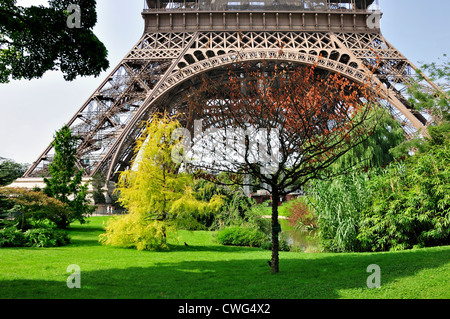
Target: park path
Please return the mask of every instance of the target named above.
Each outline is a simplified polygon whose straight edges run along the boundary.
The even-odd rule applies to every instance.
[[[269,219],[273,217],[270,215],[264,215],[260,217],[264,218],[268,218]],[[285,216],[278,216],[279,219],[287,219],[287,217]]]

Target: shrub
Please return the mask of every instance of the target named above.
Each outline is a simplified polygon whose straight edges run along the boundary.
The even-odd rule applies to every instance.
[[[289,242],[287,237],[282,234],[284,233],[280,233],[279,240],[279,251],[295,251],[294,247]],[[272,243],[271,239],[267,239],[261,246],[261,248],[267,250],[271,250],[272,248]]]
[[[310,204],[314,209],[319,221],[319,233],[322,249],[334,252],[346,252],[359,250],[359,243],[357,239],[358,229],[361,214],[370,204],[371,195],[367,186],[369,179],[369,175],[364,173],[355,173],[350,175],[343,175],[336,178],[332,181],[314,181],[310,186],[311,197],[308,197]]]
[[[135,213],[109,219],[106,228],[106,232],[100,235],[100,241],[102,244],[125,248],[135,248],[138,250],[152,250],[162,248],[167,248],[167,235],[175,231],[174,227],[170,225],[168,221],[148,220],[142,215]]]
[[[70,243],[70,239],[66,232],[52,228],[39,228],[29,229],[24,232],[20,230],[15,226],[11,226],[6,228],[0,229],[0,247],[51,247],[62,246]]]
[[[225,245],[241,246],[260,247],[267,241],[267,235],[258,229],[246,227],[236,226],[232,226],[234,227],[229,227],[219,230],[217,234],[217,238],[220,244]]]
[[[287,219],[289,225],[297,230],[308,230],[313,229],[317,227],[317,220],[314,214],[309,208],[306,203],[299,199],[296,199],[288,208],[289,212],[289,216]]]
[[[218,230],[224,227],[241,225],[244,223],[249,223],[254,224],[254,220],[252,212],[249,212],[255,203],[252,199],[245,195],[241,188],[234,186],[223,186],[201,179],[196,181],[194,189],[194,195],[198,200],[205,201],[210,201],[215,196],[220,196],[223,200],[221,208],[217,211],[210,215],[208,219],[199,220],[200,223],[210,230]]]
[[[21,223],[19,227],[20,229],[24,229],[26,224],[29,223],[30,219],[39,221],[48,220],[52,222],[56,225],[58,225],[61,219],[67,220],[71,217],[72,212],[67,205],[58,200],[48,196],[41,192],[19,188],[0,188],[0,199],[7,202],[14,204],[17,210],[21,212]]]
[[[66,245],[70,243],[70,239],[66,232],[61,230],[46,228],[37,228],[33,229],[30,229],[25,232],[24,235],[27,245],[31,247],[55,247],[62,246]]]
[[[25,246],[26,242],[25,236],[24,233],[13,226],[5,228],[1,229],[0,230],[0,247],[21,247]]]
[[[351,176],[337,178],[331,182],[314,182],[313,199],[314,207],[319,216],[320,237],[322,247],[335,252],[358,251],[380,251],[409,249],[415,247],[424,247],[444,245],[450,245],[450,148],[447,144],[415,155],[403,163],[391,164],[385,169],[368,174],[362,173]]]
[[[405,168],[396,165],[389,167],[381,174],[371,179],[370,186],[374,195],[371,207],[366,211],[360,224],[360,230],[358,238],[364,250],[378,251],[407,249],[416,246],[422,247],[444,245],[450,244],[450,171],[449,167],[450,157],[450,148],[447,146],[422,154],[415,155]]]

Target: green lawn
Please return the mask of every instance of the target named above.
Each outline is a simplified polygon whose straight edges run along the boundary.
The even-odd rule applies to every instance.
[[[98,236],[103,230],[104,217],[92,217],[88,225],[74,225],[69,232],[73,242],[69,246],[54,248],[0,248],[0,298],[195,298],[254,299],[287,298],[291,299],[314,298],[450,298],[450,246],[388,253],[340,254],[280,252],[280,274],[271,275],[267,262],[271,252],[255,248],[231,247],[220,246],[215,242],[214,233],[180,231],[180,241],[172,245],[171,251],[148,252],[102,246],[98,243]],[[371,263],[381,266],[381,289],[368,289],[365,280],[370,274],[365,271]],[[65,271],[70,264],[77,264],[81,269],[81,289],[69,289],[65,283],[69,274]],[[185,248],[184,241],[191,245]]]
[[[278,208],[278,215],[281,216],[285,217],[289,217],[290,213],[289,209],[290,207],[294,202],[295,201],[291,201],[287,202],[283,202]],[[263,205],[262,209],[259,213],[261,214],[259,215],[271,215],[272,211],[272,207]]]

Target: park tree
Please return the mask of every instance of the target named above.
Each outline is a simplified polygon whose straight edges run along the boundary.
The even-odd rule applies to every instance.
[[[0,186],[5,186],[11,183],[18,178],[22,176],[25,172],[27,168],[27,164],[20,164],[15,162],[15,161],[8,159],[0,158]]]
[[[432,125],[439,125],[450,120],[450,61],[447,55],[444,54],[442,58],[435,62],[423,64],[417,71],[414,77],[411,78],[411,82],[408,88],[408,92],[410,96],[409,102],[419,111],[423,111],[432,116]]]
[[[336,161],[330,168],[337,173],[343,172],[349,168],[353,169],[357,167],[367,171],[373,168],[381,168],[386,166],[396,160],[396,156],[389,151],[394,148],[398,147],[406,141],[406,137],[405,132],[399,122],[393,117],[389,111],[383,108],[377,107],[371,111],[375,113],[370,116],[370,120],[363,125],[368,127],[365,140],[360,144],[350,150]],[[394,153],[400,157],[404,153]],[[374,125],[373,121],[377,121],[377,125]]]
[[[410,104],[417,110],[427,114],[430,119],[427,127],[428,135],[430,135],[425,137],[417,136],[412,139],[407,140],[389,151],[396,157],[399,157],[418,152],[423,153],[429,152],[432,148],[444,146],[450,139],[450,61],[447,55],[445,55],[436,62],[423,64],[417,71],[415,75],[411,77],[408,89]]]
[[[418,246],[447,245],[449,241],[449,212],[448,180],[450,128],[448,118],[450,79],[449,61],[440,60],[423,66],[420,71],[411,79],[410,94],[410,102],[418,111],[425,112],[429,115],[428,137],[401,138],[401,128],[386,115],[381,118],[376,129],[369,139],[343,156],[335,165],[340,168],[343,161],[360,161],[362,153],[368,160],[364,172],[357,170],[345,176],[340,176],[330,181],[315,181],[308,185],[309,203],[319,217],[321,246],[326,250],[335,252],[352,251],[379,251],[393,249],[406,249]],[[387,165],[378,159],[388,160],[391,156],[397,160]],[[435,81],[432,85],[425,81],[426,77]],[[381,154],[376,150],[385,150]]]
[[[16,4],[16,0],[0,0],[0,83],[7,83],[12,80],[40,78],[48,71],[58,69],[64,74],[65,80],[73,80],[78,76],[97,76],[108,68],[107,51],[104,45],[92,31],[97,21],[96,6],[96,0],[48,0],[48,7],[40,6],[23,7]],[[72,10],[78,4],[80,11]],[[73,22],[78,18],[79,24]]]
[[[20,188],[4,187],[6,188],[0,188],[0,200],[5,200],[11,202],[21,214],[18,222],[18,228],[23,230],[26,226],[29,219],[38,220],[48,220],[58,225],[60,224],[62,219],[67,220],[72,213],[67,204],[64,203],[54,198],[50,197],[39,191]]]
[[[368,133],[372,132],[376,125],[375,112],[371,112],[377,102],[376,88],[371,85],[355,83],[337,74],[331,74],[312,66],[302,66],[276,61],[277,62],[242,63],[238,62],[227,72],[223,72],[220,79],[204,78],[198,90],[190,93],[189,114],[195,114],[202,122],[202,129],[205,133],[193,137],[191,145],[187,142],[182,160],[193,169],[209,172],[203,176],[213,181],[219,172],[232,172],[236,177],[234,182],[250,185],[256,183],[271,193],[272,199],[272,246],[271,269],[272,273],[279,273],[279,233],[281,229],[278,220],[278,208],[281,197],[293,191],[298,190],[310,180],[331,177],[330,167],[344,154],[367,139]],[[200,132],[198,128],[190,131]],[[253,181],[249,183],[247,176]]]
[[[116,246],[137,248],[139,250],[146,250],[168,247],[167,240],[169,236],[175,233],[177,229],[195,221],[196,216],[218,211],[222,204],[221,196],[214,196],[207,202],[196,199],[193,192],[194,182],[193,176],[182,170],[181,165],[176,163],[172,159],[172,151],[179,142],[178,138],[171,138],[174,131],[181,126],[177,120],[166,115],[155,115],[146,124],[141,137],[137,140],[134,151],[134,157],[130,168],[120,174],[116,189],[121,205],[128,210],[128,214],[109,221],[101,241],[105,244]]]
[[[50,178],[43,178],[46,185],[43,191],[45,194],[58,200],[68,205],[72,213],[69,215],[62,215],[56,225],[60,228],[67,228],[68,225],[75,220],[79,221],[84,224],[86,216],[92,213],[96,208],[91,206],[88,197],[88,184],[82,184],[83,169],[79,170],[76,165],[77,137],[73,136],[69,127],[66,125],[56,132],[52,146],[54,147],[55,153],[52,163],[49,166]]]

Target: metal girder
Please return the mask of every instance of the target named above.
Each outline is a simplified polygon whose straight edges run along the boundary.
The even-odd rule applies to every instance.
[[[274,20],[250,20],[252,24],[236,27],[229,26],[224,16],[211,11],[210,19],[195,31],[183,29],[183,11],[172,12],[172,30],[145,32],[139,41],[67,124],[80,139],[77,153],[79,166],[85,169],[85,176],[92,176],[99,171],[109,180],[115,180],[120,171],[127,169],[133,154],[133,144],[142,132],[141,123],[149,119],[157,111],[170,110],[183,113],[181,91],[192,86],[194,77],[205,72],[212,74],[237,61],[253,61],[272,60],[300,64],[316,64],[319,68],[340,74],[356,82],[370,81],[381,89],[379,93],[395,116],[400,117],[407,133],[422,131],[426,125],[426,118],[411,108],[405,95],[410,79],[416,67],[411,63],[383,37],[379,29],[371,29],[361,24],[373,11],[353,12],[352,20],[345,20],[341,9],[334,13],[330,10],[326,16],[308,19],[310,11],[303,21],[294,19],[288,15],[282,17],[288,21]],[[53,156],[51,144],[23,176],[28,177],[39,176],[44,173]],[[164,14],[157,11],[143,14],[147,28]],[[211,26],[223,25],[222,30],[202,30],[209,22]],[[368,69],[376,64],[378,68],[373,75],[369,75]]]

